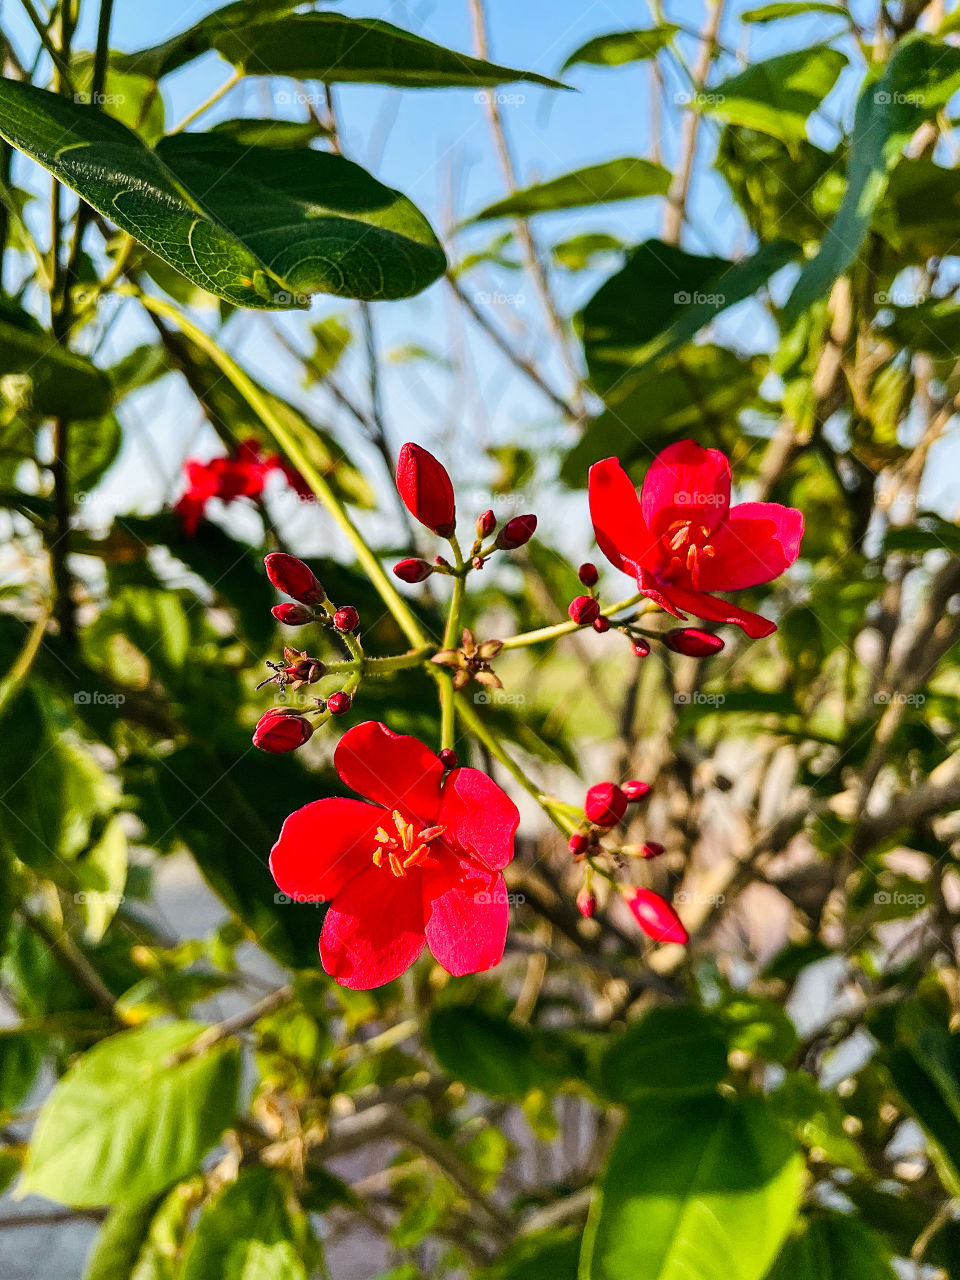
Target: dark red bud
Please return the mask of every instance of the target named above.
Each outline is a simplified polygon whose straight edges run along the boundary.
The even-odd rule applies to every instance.
[[[579,625],[587,625],[592,623],[599,617],[600,607],[596,599],[590,596],[581,595],[575,598],[568,607],[568,613],[572,621]]]
[[[285,602],[272,607],[271,612],[276,619],[287,626],[301,626],[311,622],[314,618],[313,611],[305,605],[289,602]]]
[[[637,802],[644,798],[650,791],[650,784],[646,782],[638,780],[630,780],[623,783],[621,788],[627,797],[629,803],[633,803]]]
[[[589,890],[584,887],[577,893],[576,903],[578,910],[583,917],[587,919],[592,918],[595,912],[597,904],[597,900],[594,894]]]
[[[325,665],[320,661],[304,655],[290,661],[288,665],[283,668],[283,672],[290,680],[310,684],[318,682],[325,674],[326,670]]]
[[[621,821],[627,808],[627,797],[621,789],[610,781],[592,786],[587,792],[585,802],[585,815],[595,825],[605,828],[611,828]]]
[[[409,583],[418,583],[424,581],[433,571],[433,567],[423,559],[415,558],[406,558],[393,566],[393,573],[402,581]]]
[[[713,655],[724,649],[724,641],[711,633],[695,628],[678,628],[667,632],[661,637],[667,648],[676,653],[695,658],[705,658]]]
[[[481,570],[483,567],[485,562],[483,558],[479,555],[474,557],[472,561],[472,565],[475,570]]]
[[[494,512],[488,509],[479,516],[476,523],[476,528],[477,538],[482,539],[488,537],[496,527],[497,521]]]
[[[358,626],[360,621],[358,612],[354,606],[344,606],[336,610],[334,617],[334,625],[336,629],[342,632],[353,632]]]
[[[641,856],[646,859],[653,859],[661,856],[665,851],[665,847],[661,843],[654,841],[648,841],[643,844],[641,851]]]
[[[434,456],[417,444],[407,442],[401,448],[397,463],[396,476],[397,489],[406,507],[417,520],[441,536],[447,537],[453,532],[455,525],[455,501],[452,483],[446,469]]]
[[[673,907],[659,895],[648,889],[634,888],[625,893],[625,900],[643,932],[654,941],[684,944],[689,940],[689,936]]]
[[[569,852],[577,859],[582,859],[590,848],[592,844],[591,838],[582,833],[575,832],[570,837],[568,844]]]
[[[537,517],[531,513],[517,516],[508,521],[499,532],[496,539],[496,547],[505,550],[510,550],[518,548],[526,544],[533,536],[537,527]]]
[[[600,614],[593,622],[593,629],[600,634],[606,633],[610,628],[610,624],[609,619]]]
[[[581,583],[585,586],[592,587],[597,584],[599,577],[597,566],[590,562],[586,562],[580,565],[578,572],[578,576]]]
[[[319,604],[325,597],[325,591],[313,573],[303,561],[287,553],[275,552],[266,556],[264,561],[269,580],[279,590],[304,604]]]
[[[458,759],[457,754],[452,748],[444,748],[437,754],[444,767],[445,771],[450,771],[458,767]]]
[[[313,726],[301,715],[285,708],[274,708],[267,711],[260,719],[255,729],[252,740],[254,745],[264,751],[272,753],[281,753],[295,750],[307,742],[313,732]]]
[[[349,711],[352,705],[352,699],[351,695],[343,691],[336,691],[327,698],[326,706],[329,713],[334,716],[344,714]]]
[[[651,649],[649,644],[646,640],[640,639],[635,639],[632,644],[632,652],[639,658],[645,658],[650,655]]]

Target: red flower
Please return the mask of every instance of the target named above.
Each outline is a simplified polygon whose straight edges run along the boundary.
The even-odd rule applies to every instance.
[[[252,438],[241,442],[232,455],[216,457],[210,460],[188,459],[183,466],[188,488],[173,507],[181,519],[186,534],[195,534],[209,499],[216,497],[228,504],[240,498],[255,498],[263,493],[268,477],[273,470],[281,471],[291,486],[303,497],[313,497],[301,475],[278,455],[264,456],[259,442]]]
[[[439,535],[446,537],[453,533],[455,525],[455,501],[452,483],[446,469],[434,456],[417,444],[407,443],[401,447],[396,470],[396,486],[405,506],[416,519]]]
[[[744,503],[730,508],[730,466],[724,454],[686,440],[670,445],[655,458],[645,478],[639,495],[616,457],[604,460],[591,467],[589,485],[590,509],[598,544],[613,565],[637,579],[641,592],[675,616],[685,620],[686,612],[703,619],[739,625],[753,639],[774,633],[775,623],[717,599],[711,592],[742,589],[769,582],[785,571],[798,558],[804,519],[798,510],[774,503]]]
[[[520,817],[515,805],[487,775],[468,767],[446,771],[442,760],[416,738],[395,734],[382,723],[369,721],[348,730],[336,748],[334,762],[342,781],[373,803],[347,798],[328,798],[311,803],[289,816],[269,860],[277,887],[297,900],[330,901],[319,941],[322,966],[340,984],[357,990],[381,986],[406,971],[428,943],[433,956],[450,974],[459,975],[490,969],[502,958],[508,921],[507,894],[501,869],[512,859],[514,835]]]

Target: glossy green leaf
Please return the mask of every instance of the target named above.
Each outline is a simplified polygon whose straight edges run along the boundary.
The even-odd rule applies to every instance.
[[[769,1276],[769,1280],[896,1280],[889,1250],[879,1235],[860,1224],[855,1218],[837,1213],[817,1213],[808,1220],[802,1232],[788,1244]]]
[[[747,127],[772,135],[790,146],[804,138],[806,120],[832,89],[848,59],[839,51],[821,46],[784,54],[753,65],[697,96],[695,103],[701,110],[728,123]]]
[[[960,86],[960,49],[943,44],[927,36],[915,35],[900,43],[880,78],[868,82],[861,93],[856,107],[846,193],[840,208],[823,240],[819,254],[805,265],[785,309],[785,322],[790,325],[805,310],[828,293],[833,283],[857,258],[875,214],[887,190],[890,172],[910,138],[923,121],[934,117]]]
[[[670,43],[680,28],[669,22],[655,28],[617,31],[592,38],[569,55],[560,70],[565,70],[579,63],[601,66],[617,66],[653,58]]]
[[[115,55],[111,54],[102,91],[94,105],[106,114],[118,120],[138,133],[151,146],[164,134],[165,116],[163,99],[156,79],[139,72],[118,68]],[[78,102],[90,104],[94,58],[92,53],[81,53],[73,57],[71,67]]]
[[[295,1241],[295,1230],[287,1209],[285,1191],[278,1174],[261,1166],[242,1171],[237,1181],[227,1186],[203,1212],[192,1237],[182,1270],[182,1280],[296,1280],[307,1280],[308,1273]]]
[[[659,164],[634,157],[625,157],[575,170],[553,179],[529,187],[484,208],[471,221],[480,222],[502,217],[527,217],[537,213],[568,209],[665,194],[669,189],[671,178],[669,171]]]
[[[623,397],[629,389],[628,375],[635,377],[648,364],[685,344],[720,313],[758,292],[774,273],[799,254],[796,246],[775,240],[761,246],[753,256],[734,262],[725,259],[695,255],[673,245],[654,240],[636,246],[619,272],[606,281],[587,303],[578,320],[592,383],[609,404]],[[643,307],[637,306],[637,298],[644,299]]]
[[[243,27],[256,20],[262,20],[266,14],[290,13],[300,5],[301,0],[237,0],[206,15],[191,27],[154,46],[136,52],[112,54],[111,62],[120,69],[158,80],[211,50],[215,36],[225,30]]]
[[[618,1137],[590,1211],[580,1264],[581,1280],[748,1280],[763,1280],[794,1221],[799,1204],[803,1173],[802,1159],[761,1098],[733,1100],[717,1096],[669,1101],[656,1096],[633,1105]]]
[[[252,308],[283,309],[308,306],[310,294],[325,292],[360,298],[395,298],[417,293],[443,273],[446,258],[428,223],[408,200],[341,156],[313,151],[302,152],[296,165],[274,148],[242,147],[226,137],[196,134],[172,134],[151,151],[130,130],[94,109],[16,81],[0,80],[0,133],[13,145],[42,164],[107,217],[190,280],[227,301]]]
[[[843,183],[843,157],[840,151],[827,153],[804,139],[795,140],[789,148],[778,139],[755,130],[729,125],[724,128],[717,151],[716,167],[723,176],[752,229],[763,240],[780,237],[803,244],[820,239],[839,206]]]
[[[618,1102],[630,1102],[651,1094],[661,1096],[682,1095],[693,1096],[713,1092],[727,1071],[727,1045],[714,1019],[689,1006],[656,1006],[610,1043],[599,1062],[599,1083],[604,1095]]]
[[[561,89],[561,83],[532,72],[500,66],[438,45],[415,34],[378,19],[352,18],[336,13],[321,12],[288,16],[233,28],[225,26],[213,35],[212,44],[220,54],[246,74],[291,76],[299,79],[386,84],[405,88],[492,87],[506,82],[525,81]]]
[[[429,1038],[435,1054],[446,1071],[469,1086],[496,1096],[520,1098],[535,1088],[552,1087],[580,1069],[582,1064],[572,1045],[561,1035],[515,1023],[488,1013],[482,1009],[465,1006],[450,1006],[436,1011],[429,1022]]]
[[[741,16],[741,21],[748,23],[765,23],[779,19],[800,16],[815,16],[819,15],[839,17],[850,23],[850,15],[840,4],[830,3],[825,0],[784,0],[784,2],[768,4],[745,12]]]
[[[303,120],[239,118],[219,121],[209,130],[209,134],[225,136],[242,146],[262,146],[278,148],[297,149],[307,147],[315,138],[328,136],[330,131],[321,121],[312,119]]]
[[[113,399],[113,392],[107,375],[86,358],[58,347],[34,319],[7,301],[0,305],[0,377],[12,376],[16,385],[3,388],[8,399],[13,392],[26,409],[41,417],[68,416],[79,418],[96,418],[109,412]]]
[[[41,1109],[20,1189],[77,1207],[140,1202],[194,1171],[204,1155],[235,1117],[239,1076],[239,1055],[235,1045],[227,1043],[178,1062],[173,1058],[204,1030],[201,1024],[180,1022],[122,1032],[94,1046],[70,1068]]]

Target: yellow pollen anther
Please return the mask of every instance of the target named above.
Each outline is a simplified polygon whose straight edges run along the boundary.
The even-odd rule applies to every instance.
[[[437,825],[417,830],[414,824],[407,822],[398,810],[393,810],[392,817],[397,833],[391,834],[383,827],[376,829],[375,838],[379,847],[373,851],[372,859],[375,866],[380,867],[386,863],[394,876],[401,877],[405,875],[408,868],[420,865],[430,857],[429,843],[444,834],[445,828]]]

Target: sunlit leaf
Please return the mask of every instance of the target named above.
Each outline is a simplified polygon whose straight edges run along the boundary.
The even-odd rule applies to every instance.
[[[472,218],[475,223],[506,216],[527,217],[537,213],[581,207],[664,194],[669,190],[671,175],[662,165],[633,157],[624,157],[572,171],[559,177],[529,187],[486,207]]]

